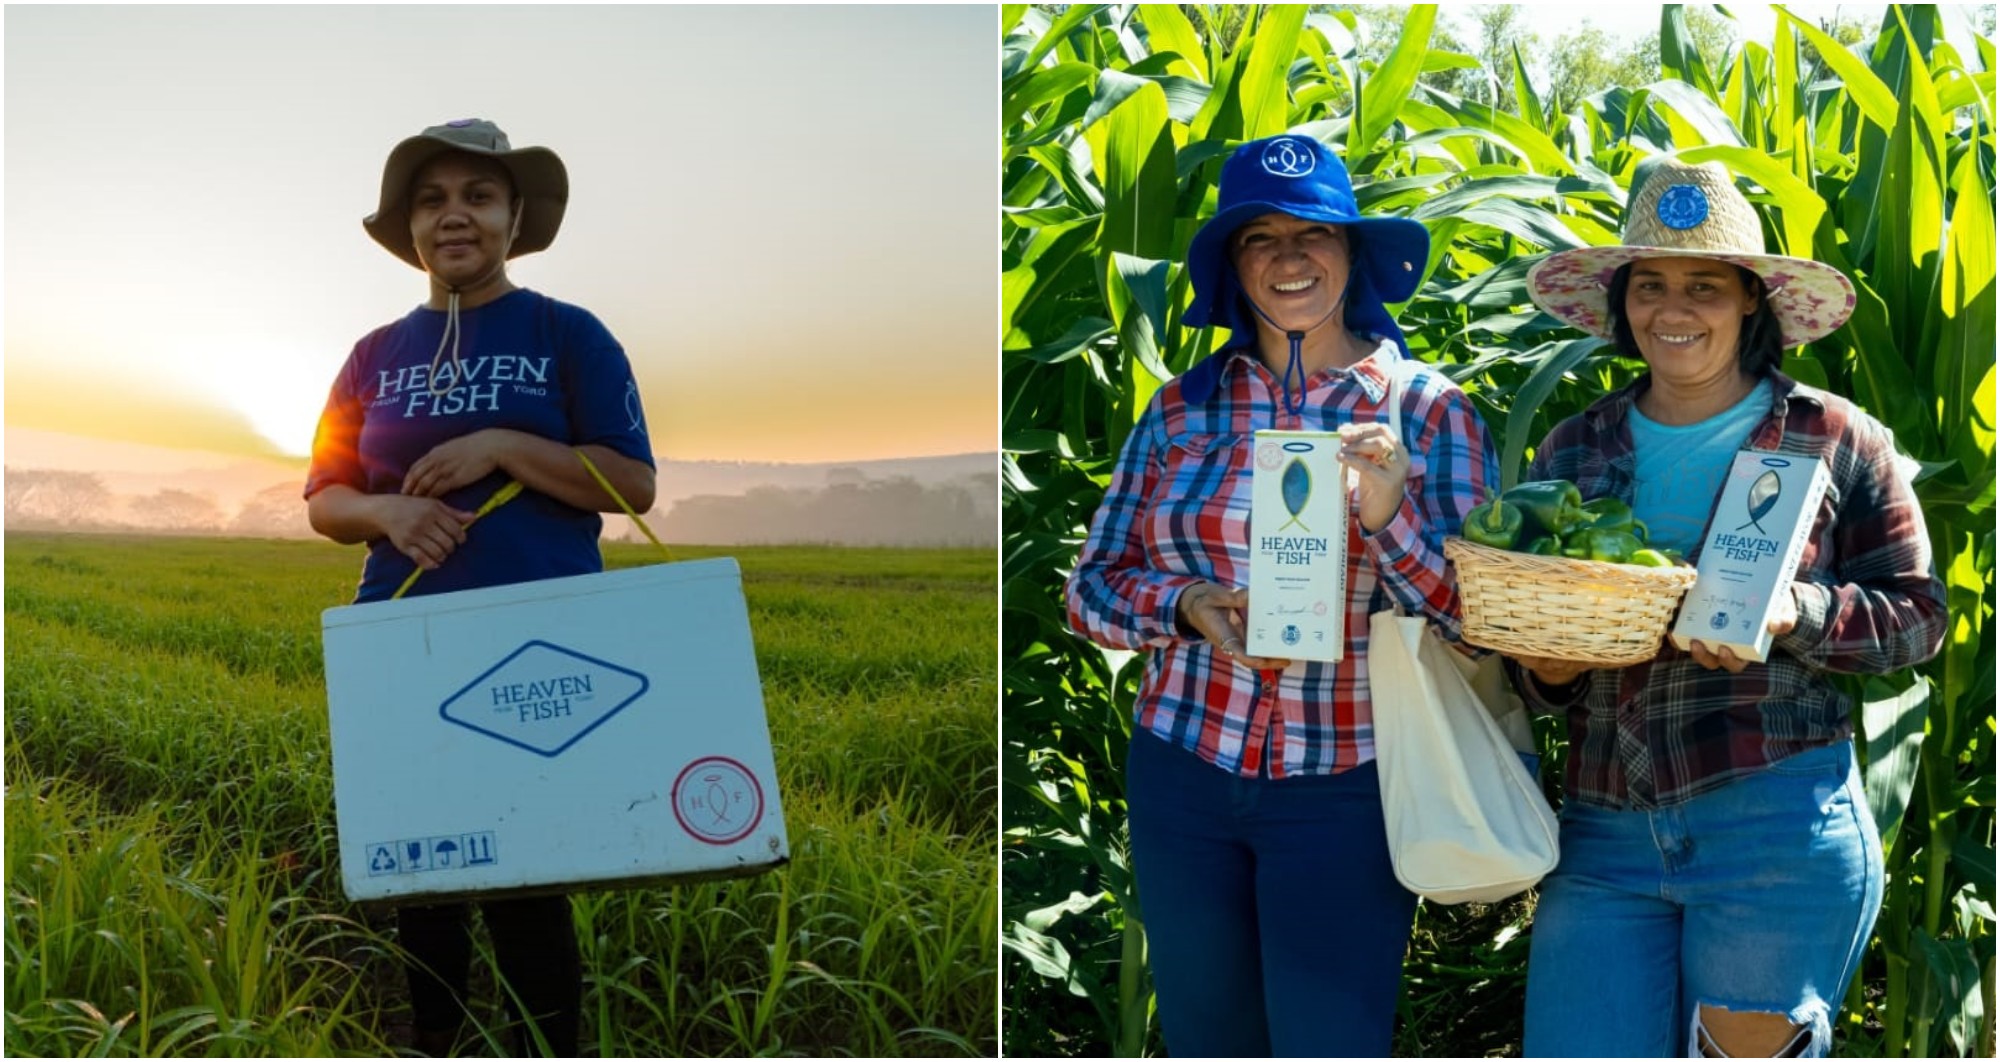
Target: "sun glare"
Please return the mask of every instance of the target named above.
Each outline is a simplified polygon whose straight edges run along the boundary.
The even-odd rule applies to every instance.
[[[231,351],[228,356],[207,359],[217,370],[208,382],[213,393],[246,419],[252,429],[288,457],[309,456],[317,423],[337,367],[281,348]]]

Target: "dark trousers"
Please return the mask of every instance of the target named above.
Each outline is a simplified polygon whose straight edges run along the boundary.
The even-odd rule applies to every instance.
[[[578,945],[568,896],[554,896],[482,901],[479,905],[492,942],[500,976],[511,991],[502,990],[511,1019],[532,1018],[552,1057],[575,1057],[579,1035],[582,978]],[[468,902],[425,906],[403,906],[397,911],[400,941],[409,956],[407,971],[416,1028],[420,1036],[451,1036],[461,1028],[472,951]],[[534,1037],[521,1029],[513,1046],[520,1055],[538,1051]]]
[[[1395,880],[1389,858],[1376,769],[1372,762],[1337,775],[1277,779],[1236,777],[1142,730],[1131,739],[1126,775],[1132,857],[1162,1028],[1168,1050],[1177,1057],[1388,1057],[1404,955],[1416,899]]]

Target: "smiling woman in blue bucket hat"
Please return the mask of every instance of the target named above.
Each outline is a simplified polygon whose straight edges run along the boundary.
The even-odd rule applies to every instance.
[[[1186,264],[1194,295],[1183,323],[1229,328],[1227,344],[1155,394],[1129,437],[1066,592],[1071,626],[1097,644],[1147,653],[1126,769],[1132,851],[1165,1041],[1175,1056],[1386,1056],[1391,1046],[1395,999],[1415,901],[1392,875],[1376,775],[1366,666],[1368,614],[1397,604],[1457,638],[1460,602],[1442,547],[1499,474],[1486,429],[1463,393],[1444,376],[1415,361],[1384,303],[1410,299],[1426,269],[1429,233],[1413,220],[1361,215],[1343,162],[1314,138],[1290,134],[1242,144],[1224,163],[1217,212],[1192,238]],[[1244,645],[1255,430],[1339,431],[1342,463],[1358,481],[1350,505],[1344,659],[1329,663],[1249,657]],[[1401,436],[1388,427],[1391,396],[1400,412]]]
[[[385,162],[377,210],[362,225],[383,248],[428,276],[427,301],[359,340],[336,379],[320,420],[305,492],[314,530],[338,542],[369,544],[356,602],[500,585],[600,571],[600,513],[620,509],[575,455],[584,452],[636,512],[654,503],[654,462],[633,372],[619,343],[591,313],[511,283],[507,261],[551,245],[564,215],[570,185],[563,161],[546,147],[513,148],[501,128],[478,118],[433,126],[398,143]],[[582,980],[577,939],[566,895],[480,902],[512,1013],[535,1020],[537,1037],[515,1033],[515,1051],[574,1057],[578,1046]],[[471,953],[466,903],[403,906],[398,912],[399,943],[406,953],[417,1050],[430,1056],[452,1053],[460,1036]],[[475,516],[512,479],[524,488],[513,501]]]

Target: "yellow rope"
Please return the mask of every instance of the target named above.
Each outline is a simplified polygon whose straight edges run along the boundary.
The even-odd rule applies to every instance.
[[[579,448],[574,451],[597,483],[615,500],[622,510],[661,552],[670,563],[674,560],[673,555],[651,530],[582,450]]]
[[[658,547],[669,562],[675,560],[670,552],[582,450],[578,448],[573,450],[594,479],[633,521],[653,544]],[[511,480],[498,490],[476,511],[472,520],[467,523],[468,528],[479,519],[515,498],[525,487],[517,480]],[[426,570],[418,566],[392,595],[391,600],[400,599]]]

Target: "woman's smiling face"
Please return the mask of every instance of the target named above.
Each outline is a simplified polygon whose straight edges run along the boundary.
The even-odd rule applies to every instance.
[[[410,229],[414,245],[427,270],[447,287],[470,288],[504,272],[504,264],[519,225],[509,174],[498,162],[452,151],[427,162],[412,181],[409,204]]]
[[[1657,379],[1673,385],[1697,384],[1739,371],[1739,344],[1746,316],[1755,310],[1758,302],[1735,266],[1711,259],[1687,257],[1661,257],[1633,262],[1623,309],[1637,347]]]
[[[1274,212],[1259,216],[1240,227],[1230,238],[1230,257],[1246,295],[1282,330],[1299,331],[1311,329],[1326,319],[1345,295],[1350,268],[1348,240],[1344,226]]]

